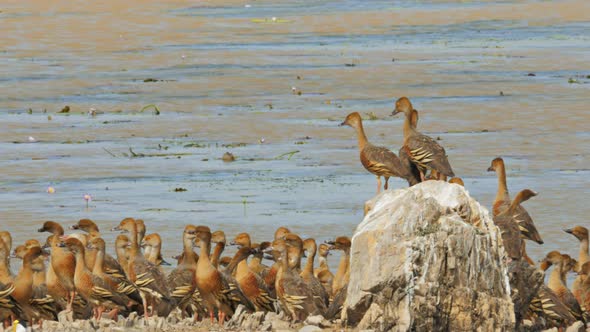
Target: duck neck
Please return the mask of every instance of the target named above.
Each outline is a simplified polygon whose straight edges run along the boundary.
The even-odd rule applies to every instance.
[[[133,259],[139,255],[140,255],[138,239],[137,225],[134,222],[130,233],[129,240],[130,238],[130,249],[129,256],[132,260]]]
[[[359,151],[362,151],[368,143],[368,142],[367,138],[365,134],[363,125],[361,121],[359,121],[357,126],[355,128],[357,135]]]
[[[210,240],[199,240],[199,247],[201,248],[200,253],[199,263],[203,261],[203,264],[208,263],[210,263],[210,255],[211,245]]]
[[[161,257],[161,245],[157,245],[155,246],[151,246],[147,260],[153,264],[159,265],[159,260]]]
[[[347,282],[346,277],[347,272],[348,273],[349,269],[349,265],[350,261],[349,257],[350,253],[350,249],[343,249],[343,254],[340,260],[339,266],[335,277],[333,279],[339,281],[336,283],[340,289],[346,282]]]
[[[328,258],[324,256],[320,256],[318,259],[319,261],[319,267],[323,269],[326,269],[328,266],[327,259]]]
[[[316,252],[314,250],[310,250],[309,254],[307,258],[306,264],[304,268],[304,272],[309,274],[313,274],[313,269]]]
[[[580,242],[579,253],[578,261],[580,265],[580,266],[586,262],[590,261],[589,248],[589,240],[587,236],[586,238],[581,240]]]
[[[82,274],[86,272],[90,272],[86,266],[84,258],[84,250],[82,249],[81,251],[77,251],[74,255],[76,263],[75,266],[74,278],[75,280],[79,278]]]
[[[562,264],[560,261],[558,264],[554,264],[554,268],[551,273],[549,278],[548,287],[554,291],[556,292],[557,290],[561,289],[565,286],[562,281],[561,277],[562,273]]]
[[[93,268],[92,273],[99,276],[104,274],[104,262],[105,252],[102,250],[96,250],[96,256]]]
[[[497,193],[495,198],[495,202],[501,202],[510,201],[509,193],[508,191],[506,179],[506,173],[504,163],[502,162],[496,171],[498,180],[498,188]]]
[[[249,265],[249,267],[253,270],[260,268],[262,265],[261,260],[262,262],[262,253],[258,254],[254,254],[251,259]]]
[[[183,251],[184,253],[183,264],[193,264],[196,260],[196,255],[194,251],[192,249],[192,239],[187,238],[183,238]]]
[[[219,259],[225,247],[225,243],[223,242],[218,242],[215,247],[214,250],[214,251],[211,257],[211,262],[217,269],[218,265]]]
[[[412,125],[412,111],[411,111],[407,114],[406,115],[404,121],[403,130],[404,140],[406,140],[415,130]]]

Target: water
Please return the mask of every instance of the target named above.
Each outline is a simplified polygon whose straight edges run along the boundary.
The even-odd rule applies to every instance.
[[[370,141],[397,150],[402,142],[402,117],[389,117],[395,99],[406,94],[420,112],[420,130],[441,139],[456,173],[463,178],[470,194],[488,207],[496,192],[496,177],[485,171],[495,156],[505,157],[511,194],[528,187],[541,194],[525,204],[545,241],[545,245],[528,244],[528,252],[536,261],[553,249],[577,256],[577,241],[561,229],[588,223],[590,132],[588,106],[590,71],[589,1],[404,1],[393,3],[386,1],[202,1],[198,2],[129,0],[88,3],[84,1],[36,2],[7,1],[1,6],[0,71],[0,203],[2,228],[11,231],[17,244],[30,237],[45,238],[34,232],[45,219],[68,225],[83,217],[98,222],[109,244],[116,234],[106,231],[127,216],[145,219],[149,231],[162,234],[164,257],[179,253],[181,232],[185,224],[203,224],[225,230],[229,239],[241,232],[250,232],[255,241],[269,239],[280,224],[319,241],[350,234],[361,220],[363,203],[374,195],[376,180],[359,165],[353,129],[337,127],[349,112],[372,113],[379,119],[364,122]],[[220,157],[228,150],[238,157],[235,163],[223,163]],[[86,193],[94,196],[87,209],[82,196]],[[155,115],[153,108],[140,111],[149,104],[157,105],[161,115]],[[392,180],[394,189],[407,186],[402,180]],[[70,114],[56,113],[69,104]],[[45,193],[48,186],[56,188],[56,194]],[[99,113],[94,117],[87,114],[92,107]],[[330,263],[336,268],[337,254]]]

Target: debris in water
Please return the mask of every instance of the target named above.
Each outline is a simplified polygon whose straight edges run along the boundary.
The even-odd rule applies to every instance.
[[[188,191],[186,188],[178,187],[174,189],[174,192],[184,192]]]
[[[54,187],[50,186],[49,186],[46,191],[47,193],[52,194],[56,192],[54,191],[56,191]]]
[[[68,113],[70,112],[70,108],[67,104],[62,110],[57,113]]]
[[[235,161],[235,157],[232,153],[228,152],[225,152],[223,156],[222,155],[222,160],[225,162],[231,162]]]

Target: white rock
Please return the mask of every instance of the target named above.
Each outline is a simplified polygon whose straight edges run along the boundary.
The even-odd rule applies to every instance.
[[[316,326],[311,325],[307,325],[298,330],[300,331],[298,332],[315,332],[322,331],[322,329]]]
[[[446,317],[444,330],[509,330],[515,327],[515,318],[506,266],[503,260],[505,254],[499,229],[494,225],[489,212],[473,199],[463,187],[439,181],[428,181],[406,189],[382,192],[366,204],[367,215],[357,228],[352,239],[350,280],[342,317],[345,322],[360,329],[388,330],[394,328],[400,331],[412,330],[428,330],[441,323],[440,317]]]

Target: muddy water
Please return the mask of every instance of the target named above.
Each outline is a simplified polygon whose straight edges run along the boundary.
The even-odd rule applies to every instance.
[[[0,152],[0,192],[1,228],[12,231],[16,242],[41,235],[34,232],[44,220],[55,220],[67,225],[83,217],[98,221],[108,242],[116,235],[107,231],[127,215],[145,219],[149,231],[162,233],[166,257],[180,251],[180,233],[185,224],[205,224],[225,231],[230,238],[239,232],[250,232],[256,241],[270,238],[276,227],[283,224],[304,235],[323,241],[339,235],[350,235],[361,219],[363,202],[374,195],[376,180],[359,165],[353,130],[336,126],[351,110],[377,119],[364,122],[370,141],[397,150],[401,143],[402,117],[390,117],[394,99],[407,94],[420,113],[420,130],[442,140],[456,173],[463,178],[472,195],[489,207],[496,189],[496,176],[485,171],[495,156],[505,157],[512,194],[528,186],[541,194],[525,204],[547,244],[527,246],[534,260],[554,249],[576,254],[576,240],[562,231],[566,226],[588,225],[590,126],[588,99],[590,92],[590,2],[583,0],[561,1],[399,1],[393,6],[390,1],[105,1],[99,2],[71,1],[4,1],[0,8]],[[224,164],[220,156],[230,150],[238,161]],[[86,192],[94,197],[87,208],[83,196]],[[393,180],[393,188],[406,187],[403,181]],[[46,192],[49,185],[57,190],[53,195]],[[57,113],[68,104],[70,113]]]

